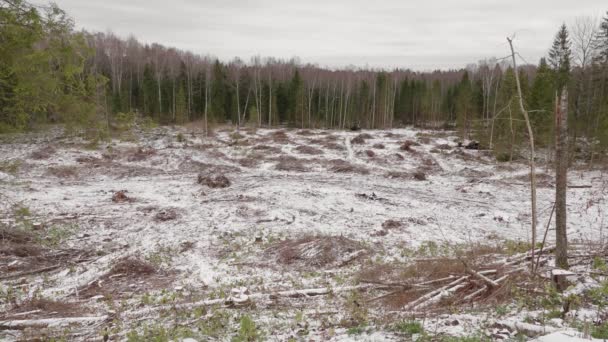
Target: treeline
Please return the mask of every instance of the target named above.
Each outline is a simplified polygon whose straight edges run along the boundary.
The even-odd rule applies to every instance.
[[[366,128],[389,128],[408,124],[430,127],[455,126],[465,138],[475,138],[504,156],[513,157],[514,149],[524,139],[523,118],[518,106],[515,74],[507,59],[488,59],[459,70],[420,72],[399,69],[390,71],[355,69],[330,70],[313,65],[303,65],[296,60],[287,61],[257,57],[247,62],[237,59],[227,62],[156,44],[144,45],[134,38],[122,39],[112,34],[74,32],[72,22],[56,5],[41,9],[21,0],[0,0],[0,131],[25,130],[37,123],[50,122],[76,123],[109,130],[115,118],[125,113],[134,113],[162,124],[180,124],[199,120],[205,123],[226,123],[261,126],[285,125],[303,128],[346,128],[356,125]],[[553,140],[553,114],[557,90],[566,87],[570,95],[570,132],[575,138],[584,137],[600,149],[608,145],[608,16],[597,23],[590,19],[577,19],[573,27],[560,27],[547,55],[536,65],[526,64],[518,69],[526,106],[529,110],[536,139],[540,145],[550,145]]]

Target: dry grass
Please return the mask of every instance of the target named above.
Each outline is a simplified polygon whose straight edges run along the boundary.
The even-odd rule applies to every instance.
[[[374,151],[370,150],[365,150],[364,153],[368,156],[366,157],[372,158],[376,156],[376,153]]]
[[[61,317],[77,317],[91,312],[87,308],[80,303],[72,302],[64,302],[40,298],[33,298],[13,307],[9,312],[9,315],[13,315],[19,313],[30,313],[25,315],[20,315],[20,319],[28,319],[48,317],[56,316]]]
[[[376,149],[385,149],[385,145],[381,143],[376,143],[378,144],[374,144],[372,147]]]
[[[4,242],[8,242],[17,243],[21,244],[33,241],[34,237],[32,233],[28,231],[26,231],[19,229],[11,228],[4,226],[0,226],[0,241]]]

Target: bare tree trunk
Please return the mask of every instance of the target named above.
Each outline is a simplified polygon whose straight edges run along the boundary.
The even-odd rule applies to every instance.
[[[237,74],[236,81],[236,93],[237,111],[237,129],[240,128],[241,124],[241,116],[240,105],[239,86],[239,78]]]
[[[566,89],[561,90],[561,98],[556,98],[555,128],[556,132],[556,158],[555,162],[556,168],[556,246],[555,254],[556,258],[556,266],[564,269],[568,269],[567,234],[567,209],[566,205],[567,189],[568,151],[567,119],[568,99],[568,94]]]
[[[374,78],[373,84],[374,88],[373,91],[372,108],[372,112],[371,129],[374,129],[375,121],[376,102],[376,90],[377,86],[376,81]]]
[[[205,80],[205,97],[204,118],[204,131],[206,137],[208,134],[208,115],[209,93],[211,79],[211,75],[210,74],[211,70],[209,65],[205,74],[206,79]]]
[[[272,71],[269,65],[269,111],[268,122],[268,126],[271,127],[272,123]]]
[[[530,170],[531,196],[532,232],[532,253],[531,255],[532,265],[534,265],[534,252],[536,241],[537,210],[536,209],[537,204],[536,187],[536,180],[535,151],[534,136],[527,110],[525,109],[517,65],[513,44],[511,38],[507,38],[510,47],[513,64],[513,67],[516,79],[520,108],[524,116],[529,136],[530,144],[530,162],[529,160]]]

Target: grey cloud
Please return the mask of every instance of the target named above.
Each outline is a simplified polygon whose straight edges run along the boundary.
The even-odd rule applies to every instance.
[[[515,0],[507,3],[503,0],[419,1],[395,0],[372,1],[366,0],[316,0],[300,1],[270,0],[171,0],[107,0],[100,2],[77,0],[56,0],[57,4],[74,16],[79,27],[101,31],[109,29],[122,36],[132,34],[145,42],[155,42],[190,50],[196,53],[215,55],[226,60],[238,56],[246,60],[255,55],[289,58],[299,56],[303,62],[311,62],[329,66],[364,65],[392,67],[396,66],[425,69],[462,67],[469,63],[492,56],[501,57],[508,53],[505,37],[517,32],[517,47],[529,62],[536,62],[546,52],[559,25],[581,15],[597,16],[608,10],[605,0],[580,0],[576,2],[549,0]]]

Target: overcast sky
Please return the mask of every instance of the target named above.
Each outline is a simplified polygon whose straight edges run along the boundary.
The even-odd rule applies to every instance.
[[[57,4],[75,18],[78,27],[93,31],[111,31],[120,36],[134,35],[142,42],[155,42],[203,54],[213,55],[225,60],[238,56],[245,60],[255,55],[289,58],[298,56],[302,62],[316,63],[322,66],[338,67],[352,65],[390,68],[401,67],[419,70],[458,68],[487,57],[503,57],[509,52],[505,37],[516,33],[517,48],[525,59],[534,64],[548,49],[555,33],[562,22],[570,23],[578,16],[601,17],[608,9],[608,0],[500,0],[466,0],[454,1],[422,0],[413,1],[405,0],[187,0],[54,0]]]

